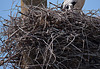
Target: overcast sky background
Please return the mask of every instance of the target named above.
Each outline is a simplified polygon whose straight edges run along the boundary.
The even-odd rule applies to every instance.
[[[2,17],[8,19],[9,19],[9,16],[7,15],[10,15],[10,10],[12,6],[13,6],[13,10],[16,4],[19,6],[20,6],[20,0],[0,0],[0,17]],[[93,10],[94,9],[95,10],[100,9],[100,0],[86,0],[85,4],[83,8],[83,10]],[[57,4],[57,0],[48,0],[48,5],[50,1],[51,2],[55,4]],[[62,3],[64,1],[62,0],[58,0],[58,3]],[[1,65],[0,69],[3,69]],[[13,13],[17,11],[15,10],[14,10]],[[12,5],[13,2],[15,4]],[[15,1],[16,2],[14,2],[14,1]]]

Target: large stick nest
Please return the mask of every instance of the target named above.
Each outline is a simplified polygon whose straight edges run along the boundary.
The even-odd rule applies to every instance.
[[[99,69],[100,67],[100,18],[98,17],[96,17],[88,16],[81,12],[82,13],[76,13],[73,11],[64,11],[48,9],[44,8],[40,8],[35,6],[31,7],[30,6],[29,12],[26,14],[24,14],[20,13],[24,16],[22,17],[11,17],[11,20],[4,20],[8,23],[2,24],[4,25],[6,29],[4,32],[5,33],[4,36],[8,36],[6,40],[2,42],[4,43],[3,44],[1,48],[2,49],[2,53],[7,53],[7,54],[0,62],[2,66],[5,63],[12,63],[13,68],[17,67],[26,68],[26,65],[28,68],[35,69],[89,69]]]

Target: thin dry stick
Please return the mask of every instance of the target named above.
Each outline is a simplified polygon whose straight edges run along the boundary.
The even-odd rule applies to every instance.
[[[0,66],[9,61],[15,57],[19,54],[19,52],[14,55],[8,58],[7,60],[3,61],[1,59],[0,63]]]
[[[60,7],[59,6],[54,4],[50,2],[49,3],[51,4],[57,7],[58,8],[62,8]]]

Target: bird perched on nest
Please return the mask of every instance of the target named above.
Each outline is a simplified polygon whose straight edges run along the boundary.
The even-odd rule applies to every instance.
[[[77,10],[81,10],[84,5],[85,1],[86,0],[64,0],[64,2],[62,4],[61,9],[74,10],[72,9]]]

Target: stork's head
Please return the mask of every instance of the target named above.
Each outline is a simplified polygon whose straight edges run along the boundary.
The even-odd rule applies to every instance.
[[[63,1],[61,8],[64,9],[70,10],[74,8],[74,6],[76,3],[77,2],[72,2],[68,3],[65,1],[64,3]]]
[[[84,4],[85,0],[64,0],[64,1],[61,6],[61,9],[63,9],[66,10],[64,9],[69,10],[76,9],[81,10]]]

